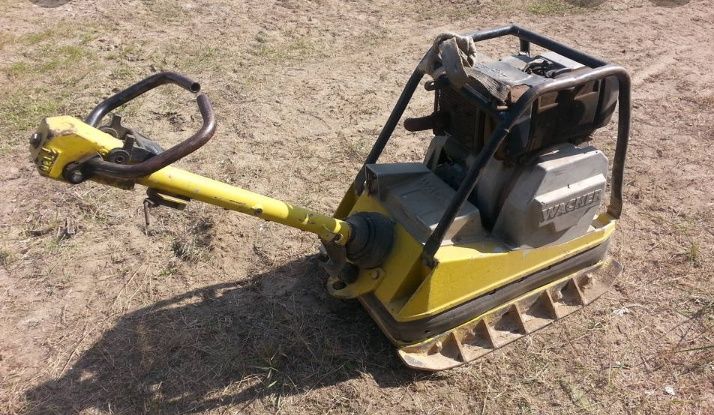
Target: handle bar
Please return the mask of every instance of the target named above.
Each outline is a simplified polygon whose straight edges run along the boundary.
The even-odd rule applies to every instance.
[[[201,87],[199,83],[195,82],[180,74],[173,72],[161,72],[148,77],[106,99],[95,107],[87,117],[84,122],[94,127],[97,127],[102,118],[108,113],[141,95],[159,86],[166,84],[175,84],[193,93],[199,93]]]
[[[149,175],[171,164],[196,150],[208,142],[215,132],[216,124],[214,113],[210,102],[205,94],[197,94],[196,99],[203,122],[201,128],[189,138],[165,151],[137,164],[119,164],[106,161],[99,156],[86,161],[86,166],[92,174],[121,179],[132,179]],[[174,72],[162,72],[149,77],[108,98],[94,108],[84,121],[95,128],[104,116],[111,111],[152,89],[165,84],[175,84],[193,93],[198,93],[201,85],[184,76]]]

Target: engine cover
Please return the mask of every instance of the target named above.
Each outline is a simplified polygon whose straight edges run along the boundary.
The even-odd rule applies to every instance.
[[[485,168],[483,180],[477,191],[478,205],[482,212],[498,212],[491,233],[514,247],[537,247],[570,240],[586,233],[599,210],[605,191],[608,160],[602,152],[591,146],[579,148],[571,144],[563,144],[538,155],[533,162],[512,172],[509,182],[504,186],[496,181],[488,181],[489,176],[504,176],[504,167],[496,160]],[[489,184],[497,185],[491,189]],[[493,205],[500,204],[500,209]]]

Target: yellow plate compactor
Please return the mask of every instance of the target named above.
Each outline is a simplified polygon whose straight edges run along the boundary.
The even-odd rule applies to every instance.
[[[434,371],[461,365],[547,325],[590,303],[607,290],[622,267],[607,255],[607,247],[621,213],[623,172],[630,124],[630,78],[624,69],[527,30],[511,25],[464,36],[440,34],[412,74],[381,133],[333,216],[321,214],[176,168],[170,165],[205,144],[217,128],[211,106],[198,84],[176,73],[164,72],[152,76],[101,102],[84,121],[69,116],[47,117],[30,140],[32,156],[41,175],[75,184],[90,180],[130,190],[138,183],[148,188],[147,204],[181,207],[193,199],[315,233],[323,243],[322,257],[330,294],[341,299],[358,299],[390,340],[408,367]],[[185,141],[166,150],[139,132],[126,128],[115,115],[110,123],[100,124],[105,115],[151,89],[170,82],[195,94],[203,122],[201,129]],[[423,163],[377,163],[380,155],[425,74],[424,88],[434,94],[434,110],[423,117],[405,119],[404,128],[410,131],[432,130],[433,135]],[[604,153],[591,144],[591,134],[608,123],[617,108],[618,128],[611,169]],[[508,36],[518,38],[518,53],[493,60],[477,51],[478,42]],[[538,45],[540,53],[531,53],[531,45]]]

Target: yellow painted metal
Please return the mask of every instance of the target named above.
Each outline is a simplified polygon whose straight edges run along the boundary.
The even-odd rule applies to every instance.
[[[561,244],[549,245],[538,248],[513,249],[496,240],[486,239],[466,244],[443,245],[436,253],[437,264],[433,269],[426,267],[421,259],[422,245],[417,241],[398,223],[395,227],[395,245],[399,248],[392,251],[383,264],[384,275],[374,286],[374,294],[398,323],[417,320],[438,314],[554,264],[606,242],[615,229],[616,220],[607,214],[602,214],[593,220],[591,232]],[[354,204],[352,212],[373,211],[390,216],[378,200],[364,193]],[[364,278],[361,273],[356,285]],[[360,290],[360,296],[366,293]]]
[[[313,212],[307,209],[249,191],[176,168],[169,166],[146,177],[139,179],[137,183],[156,189],[212,204],[228,209],[233,210],[317,234],[323,239],[345,244],[349,238],[349,223],[328,216]]]
[[[422,244],[418,241],[399,224],[395,225],[395,247],[378,270],[361,270],[356,282],[341,289],[329,288],[333,296],[352,299],[372,292],[397,322],[406,322],[436,315],[549,266],[606,242],[615,228],[616,220],[605,213],[593,220],[591,232],[562,244],[529,249],[513,249],[496,240],[486,239],[466,244],[457,244],[440,247],[435,256],[437,265],[430,269],[421,261]],[[173,167],[167,167],[149,176],[138,179],[138,183],[162,192],[198,200],[318,234],[321,238],[343,244],[349,240],[350,225],[343,221]],[[62,170],[66,164],[97,154],[106,155],[111,149],[122,146],[122,142],[72,117],[53,117],[45,120],[40,131],[47,139],[33,152],[40,173],[62,181]],[[355,199],[349,191],[337,214],[341,217],[360,211],[377,212],[390,216],[380,201],[365,193]]]
[[[400,224],[396,223],[394,227],[394,247],[385,259],[380,268],[383,272],[378,281],[371,281],[367,270],[361,270],[357,280],[341,290],[330,290],[332,295],[339,298],[354,298],[372,291],[378,291],[387,287],[391,287],[409,281],[429,271],[419,259],[423,246],[411,236]],[[377,212],[389,217],[389,214],[379,201],[373,197],[363,194],[356,201],[350,213],[363,212]]]
[[[317,234],[320,238],[343,245],[349,240],[350,226],[347,222],[272,198],[258,194],[170,166],[135,181],[140,184],[162,192],[198,200]],[[38,132],[45,138],[40,146],[33,150],[33,156],[41,174],[59,180],[63,180],[62,171],[67,164],[98,154],[105,156],[110,150],[123,146],[121,141],[73,117],[61,116],[45,119]]]
[[[353,299],[373,291],[377,287],[384,276],[384,270],[381,268],[374,268],[370,269],[362,269],[356,281],[350,284],[339,283],[342,281],[336,276],[329,276],[327,283],[327,289],[331,296],[340,299]]]
[[[421,247],[402,226],[396,224],[394,228],[394,249],[390,252],[379,269],[375,270],[361,269],[356,281],[339,289],[334,288],[333,284],[337,278],[328,279],[327,289],[333,297],[344,299],[352,299],[371,292],[386,282],[384,277],[389,277],[389,281],[393,280],[395,276],[404,274],[404,267],[410,267],[414,262],[414,254],[418,255],[421,251]],[[351,205],[352,213],[359,212],[375,212],[380,213],[388,217],[388,213],[378,201],[371,197],[361,196]],[[353,193],[348,192],[346,197],[352,197]],[[347,216],[351,213],[347,211],[343,216]],[[345,206],[344,202],[339,206]]]
[[[418,343],[406,344],[399,344],[399,355],[408,366],[416,369],[434,371],[447,369],[469,362],[522,337],[541,329],[593,302],[608,290],[622,271],[621,265],[615,260],[609,258],[573,273],[569,273],[555,281],[541,286],[518,297],[495,307],[465,323]]]
[[[538,248],[511,250],[499,243],[488,241],[462,245],[445,246],[440,248],[435,255],[438,265],[434,270],[419,286],[400,310],[398,316],[405,320],[414,320],[434,315],[487,293],[509,283],[599,245],[607,240],[615,229],[615,220],[604,214],[593,221],[594,229],[589,233],[561,244],[543,246]]]
[[[123,146],[121,141],[70,116],[58,116],[44,119],[37,132],[45,138],[40,146],[31,149],[32,157],[37,165],[40,174],[58,180],[63,180],[62,174],[65,166],[70,163],[78,161],[97,154],[106,156],[112,149]]]
[[[336,210],[335,211],[334,217],[342,219],[346,218],[349,214],[357,199],[354,188],[354,184],[351,184],[348,189]]]

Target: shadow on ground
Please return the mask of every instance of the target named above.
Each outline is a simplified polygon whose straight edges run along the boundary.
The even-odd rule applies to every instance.
[[[165,300],[126,315],[79,359],[62,378],[46,382],[27,392],[30,413],[72,413],[90,408],[96,408],[115,413],[191,413],[227,405],[248,405],[256,399],[284,396],[342,382],[369,372],[380,386],[394,386],[403,384],[421,376],[402,367],[392,347],[357,302],[343,302],[328,297],[323,286],[325,277],[314,258],[303,258],[245,281],[212,285]]]

